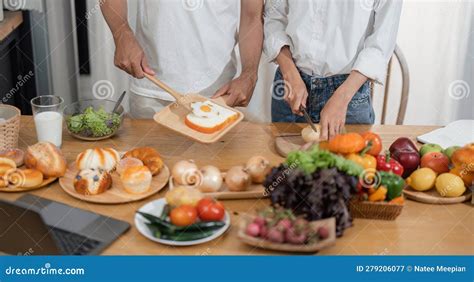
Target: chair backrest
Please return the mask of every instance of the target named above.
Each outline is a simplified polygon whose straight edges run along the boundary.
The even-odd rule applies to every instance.
[[[401,71],[402,85],[399,108],[396,121],[396,124],[399,125],[403,124],[405,116],[409,95],[409,89],[410,83],[408,66],[404,55],[397,44],[394,51],[394,54],[390,60],[388,65],[386,82],[384,88],[383,105],[381,119],[381,124],[385,124],[386,120],[388,105],[389,95],[389,91],[391,76],[391,71],[392,63],[395,56],[398,63]],[[371,92],[373,96],[374,90],[372,81],[372,90]]]

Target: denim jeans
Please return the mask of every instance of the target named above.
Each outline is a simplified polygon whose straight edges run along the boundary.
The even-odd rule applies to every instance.
[[[307,110],[313,122],[320,123],[320,113],[329,99],[340,85],[347,79],[348,75],[340,75],[324,78],[313,77],[304,73],[300,72],[302,78],[308,91]],[[367,81],[358,91],[351,100],[347,108],[346,119],[346,124],[373,124],[375,120],[375,116],[371,101],[370,90],[370,83]],[[290,107],[283,98],[284,91],[285,87],[283,78],[280,69],[277,69],[274,80],[272,99],[272,122],[305,122],[304,117],[293,114]]]

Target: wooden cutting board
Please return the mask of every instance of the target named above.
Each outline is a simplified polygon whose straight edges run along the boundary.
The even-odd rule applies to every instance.
[[[275,138],[275,148],[279,155],[283,157],[287,157],[289,153],[300,149],[305,143],[303,139],[300,134],[290,134],[286,135],[284,134]]]
[[[42,188],[52,183],[58,179],[57,177],[54,177],[50,178],[44,179],[42,183],[38,186],[30,188],[27,188],[15,187],[11,185],[7,187],[3,188],[0,188],[0,192],[25,192],[34,190]]]

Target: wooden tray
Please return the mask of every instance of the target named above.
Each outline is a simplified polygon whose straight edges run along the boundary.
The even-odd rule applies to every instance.
[[[324,240],[318,242],[310,245],[304,245],[282,244],[274,243],[261,238],[257,238],[250,236],[248,236],[245,232],[246,225],[255,217],[246,215],[242,215],[244,220],[241,219],[238,234],[238,238],[246,244],[256,247],[260,248],[286,252],[300,252],[313,253],[328,247],[334,245],[336,241],[336,230],[335,219],[334,217],[317,221],[310,222],[314,227],[327,226],[329,230],[329,237]]]
[[[169,168],[166,165],[159,174],[153,177],[151,188],[147,193],[136,195],[128,193],[123,188],[119,175],[115,172],[112,173],[112,187],[107,192],[97,195],[84,195],[77,193],[73,185],[74,179],[78,171],[74,162],[70,164],[65,176],[59,179],[59,183],[61,187],[66,193],[75,198],[88,202],[100,204],[122,204],[141,200],[151,196],[157,193],[165,187],[170,176]]]
[[[230,200],[245,199],[249,199],[264,198],[270,196],[266,191],[264,186],[259,184],[252,184],[247,191],[239,192],[232,192],[228,190],[224,183],[220,190],[221,191],[209,193],[204,193],[204,195],[212,197],[219,200]],[[172,190],[175,185],[172,177],[170,177],[169,182],[169,189]],[[224,177],[226,175],[223,173]]]
[[[289,153],[300,149],[305,143],[301,135],[296,133],[295,134],[291,134],[278,136],[275,138],[275,148],[279,155],[283,157],[287,157]]]
[[[472,193],[468,187],[465,193],[459,197],[441,197],[435,188],[428,191],[422,192],[414,190],[410,187],[406,187],[403,192],[406,198],[416,201],[429,204],[451,204],[462,203],[471,199]]]
[[[238,118],[222,130],[211,134],[207,134],[196,131],[187,126],[184,121],[186,116],[190,111],[183,106],[173,103],[154,115],[154,120],[165,127],[189,138],[201,143],[208,144],[215,143],[226,134],[240,122],[242,121],[244,117],[243,113],[226,105],[223,99],[217,99],[212,101],[219,105],[232,110],[238,114]],[[188,98],[193,101],[207,101],[208,99],[199,95],[190,94],[184,98]]]
[[[57,177],[54,177],[50,178],[44,179],[42,183],[38,186],[30,188],[24,188],[9,186],[4,188],[0,188],[0,192],[25,192],[34,190],[42,188],[52,183],[58,179]]]

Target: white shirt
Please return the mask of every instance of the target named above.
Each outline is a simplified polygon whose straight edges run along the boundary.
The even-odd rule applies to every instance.
[[[237,64],[234,49],[237,43],[237,34],[240,11],[240,0],[139,0],[136,33],[137,38],[144,50],[150,67],[156,72],[155,76],[182,94],[199,93],[211,97],[219,88],[234,78]],[[173,100],[173,98],[145,79],[131,79],[131,91],[140,95],[168,100]]]
[[[310,75],[321,77],[350,73],[352,70],[356,70],[379,83],[383,84],[385,81],[387,65],[395,47],[402,4],[402,0],[267,0],[265,7],[265,36],[264,51],[271,61],[275,60],[283,46],[288,45],[292,53],[295,63],[300,70]]]

